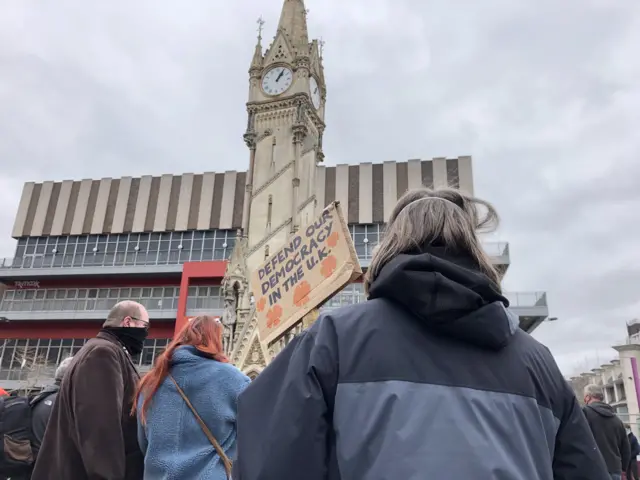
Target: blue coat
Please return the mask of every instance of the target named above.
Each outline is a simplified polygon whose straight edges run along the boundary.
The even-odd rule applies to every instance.
[[[149,406],[144,427],[138,421],[138,440],[144,456],[144,480],[173,480],[183,479],[206,480],[226,480],[226,475],[222,462],[196,420],[193,414],[177,391],[172,381],[167,377],[155,394]],[[171,373],[228,456],[233,460],[236,454],[236,417],[238,396],[250,382],[249,378],[235,367],[208,358],[191,346],[183,346],[174,351],[171,367]],[[142,397],[137,400],[140,407]]]

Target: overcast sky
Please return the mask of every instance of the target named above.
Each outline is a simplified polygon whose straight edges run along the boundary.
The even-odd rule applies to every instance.
[[[534,335],[550,347],[566,373],[615,356],[609,346],[625,338],[625,322],[640,314],[640,2],[629,0],[307,0],[310,36],[324,38],[328,91],[325,146],[327,164],[473,155],[476,193],[495,204],[504,220],[496,239],[510,241],[512,264],[506,279],[506,290],[547,290],[551,313],[560,320],[540,327]],[[265,40],[272,40],[283,0],[210,0],[170,1],[4,0],[0,24],[0,256],[11,256],[15,247],[10,233],[23,182],[247,169],[248,152],[241,138],[246,125],[247,73],[254,48],[258,15],[265,18]]]

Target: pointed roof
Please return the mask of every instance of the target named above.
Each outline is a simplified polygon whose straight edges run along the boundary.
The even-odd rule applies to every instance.
[[[247,274],[246,259],[248,255],[248,243],[246,237],[242,236],[240,231],[238,231],[238,237],[228,262],[223,282],[223,286],[228,287],[232,287],[235,281],[242,279],[242,280],[246,280],[248,276]]]
[[[262,40],[262,33],[263,27],[265,23],[261,16],[257,21],[258,27],[258,33],[257,42],[254,53],[250,68],[250,72],[261,69],[263,65],[263,51],[261,42]]]
[[[261,69],[263,65],[263,57],[262,46],[259,38],[257,45],[256,43],[256,45],[253,58],[251,64],[250,70],[257,69]]]
[[[285,33],[294,49],[299,52],[307,52],[309,42],[308,38],[307,21],[306,17],[307,13],[303,0],[284,0],[284,2],[278,27],[279,32],[281,30]]]

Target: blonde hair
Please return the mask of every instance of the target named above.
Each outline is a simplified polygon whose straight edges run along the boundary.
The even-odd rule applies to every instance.
[[[433,189],[421,188],[409,191],[398,201],[391,214],[383,239],[374,251],[372,260],[364,280],[365,292],[368,292],[372,284],[386,264],[400,254],[415,252],[427,245],[443,247],[452,252],[466,254],[475,262],[480,271],[489,278],[497,292],[501,292],[499,272],[493,267],[489,258],[482,249],[477,233],[481,231],[491,231],[498,227],[499,221],[498,214],[491,204],[454,189]]]

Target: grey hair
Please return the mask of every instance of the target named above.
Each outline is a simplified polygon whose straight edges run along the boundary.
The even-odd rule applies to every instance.
[[[429,245],[444,246],[448,251],[464,253],[471,257],[482,273],[488,277],[497,291],[501,292],[501,277],[481,247],[477,232],[495,230],[499,223],[499,217],[495,209],[490,203],[470,196],[456,189],[436,189],[419,188],[410,191],[401,197],[392,211],[383,239],[374,251],[373,257],[364,281],[365,292],[369,291],[371,285],[387,263],[400,254],[414,252],[424,246]]]
[[[54,379],[57,381],[61,381],[63,378],[67,370],[73,359],[73,357],[67,357],[60,363],[55,372]]]
[[[604,391],[602,386],[595,384],[590,384],[584,387],[584,396],[589,396],[595,399],[602,401],[604,400]]]
[[[120,327],[127,316],[134,317],[138,319],[142,316],[142,305],[136,302],[130,300],[126,300],[118,303],[111,309],[102,327]]]

